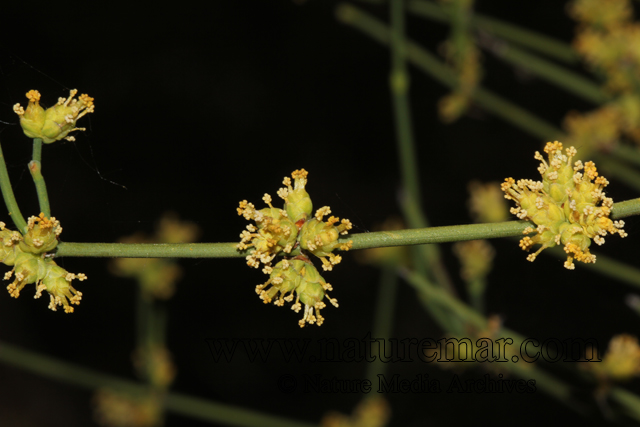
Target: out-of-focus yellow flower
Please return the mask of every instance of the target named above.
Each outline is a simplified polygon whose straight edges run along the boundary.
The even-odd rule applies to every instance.
[[[631,4],[628,0],[576,0],[568,4],[567,10],[571,18],[583,24],[600,28],[613,28],[622,23],[631,19],[633,11]]]
[[[468,190],[470,194],[469,205],[469,210],[474,221],[478,223],[489,223],[507,221],[509,218],[508,206],[503,193],[498,182],[489,182],[484,184],[478,181],[471,181],[468,186]]]
[[[359,251],[355,254],[358,261],[366,264],[370,264],[380,266],[387,266],[391,267],[406,266],[410,263],[410,259],[408,247],[404,246],[395,246],[391,247],[380,247],[367,249]],[[396,216],[388,217],[383,223],[374,226],[372,231],[385,231],[391,233],[396,230],[402,230],[406,228],[402,219]]]
[[[381,396],[372,396],[364,399],[358,404],[354,410],[352,415],[350,416],[335,412],[330,412],[323,417],[320,424],[321,427],[382,427],[386,426],[390,419],[391,415],[391,410],[387,401]]]
[[[170,384],[174,381],[176,374],[176,368],[172,361],[171,353],[162,345],[150,345],[136,349],[133,355],[133,362],[137,372],[140,377],[148,381],[154,388],[164,390],[169,388]]]
[[[616,381],[625,381],[640,374],[640,348],[637,337],[625,334],[613,336],[609,344],[607,352],[601,362],[597,363],[588,363],[583,368],[592,372],[602,380],[607,381],[611,380]],[[586,356],[591,356],[589,360],[595,360],[598,358],[597,349],[592,348],[593,354]]]
[[[114,427],[159,427],[163,425],[162,404],[162,396],[151,394],[144,396],[134,396],[116,392],[108,389],[102,389],[97,391],[94,397],[94,415],[96,422],[103,426]]]
[[[487,277],[493,266],[493,260],[495,255],[495,251],[491,245],[485,240],[475,240],[471,241],[459,242],[453,245],[454,252],[460,260],[461,266],[461,276],[466,281],[471,281]]]
[[[175,285],[182,277],[182,270],[175,260],[164,258],[151,259],[143,258],[116,258],[110,264],[110,271],[116,276],[135,278],[139,283],[145,295],[150,298],[165,299],[171,298],[175,292]],[[198,226],[192,223],[180,221],[174,213],[167,213],[159,222],[155,236],[147,236],[142,233],[138,233],[120,239],[120,243],[189,243],[198,238],[200,233]]]
[[[482,76],[482,71],[480,63],[481,54],[475,43],[469,22],[473,0],[440,0],[449,6],[449,11],[452,17],[451,34],[448,40],[442,44],[442,48],[446,61],[453,69],[457,77],[456,85],[453,91],[439,100],[438,107],[440,117],[443,122],[450,123],[456,120],[464,114],[471,103],[471,98]]]

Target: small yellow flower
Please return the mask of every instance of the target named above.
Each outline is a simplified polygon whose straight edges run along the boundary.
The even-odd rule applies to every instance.
[[[339,249],[343,251],[349,250],[352,245],[352,241],[345,243],[339,243],[338,239],[341,235],[345,235],[352,228],[352,224],[348,219],[344,219],[340,222],[339,218],[331,215],[326,222],[321,221],[323,217],[331,213],[330,207],[326,206],[317,210],[315,218],[308,221],[304,224],[300,232],[300,243],[302,248],[310,252],[321,259],[324,271],[329,271],[333,269],[333,265],[338,264],[342,259],[340,255],[336,255],[331,252],[335,249]]]
[[[604,357],[600,363],[589,363],[586,368],[594,372],[600,379],[604,380],[625,381],[640,374],[640,346],[636,337],[626,334],[622,334],[613,337],[609,343],[608,350]],[[593,353],[590,360],[597,360],[597,349],[592,349]]]
[[[71,305],[78,305],[82,297],[82,293],[76,290],[71,284],[72,280],[77,279],[81,281],[86,280],[87,276],[81,273],[77,274],[70,273],[56,264],[52,259],[45,257],[47,251],[54,249],[57,243],[57,238],[62,230],[58,221],[54,218],[46,219],[42,213],[39,217],[29,217],[27,233],[22,237],[19,233],[4,229],[5,224],[0,222],[0,261],[6,265],[14,267],[4,275],[4,280],[15,279],[6,287],[12,297],[18,298],[25,285],[35,283],[36,291],[34,298],[39,298],[45,289],[50,295],[49,308],[55,312],[58,306],[63,306],[66,313],[71,313],[75,310]]]
[[[19,103],[14,105],[13,109],[15,113],[19,115],[21,125],[25,134],[30,138],[41,138],[44,143],[51,143],[63,139],[71,141],[75,140],[73,136],[68,136],[69,132],[86,129],[76,127],[76,122],[86,114],[94,112],[93,98],[85,94],[80,95],[77,100],[74,97],[79,91],[72,89],[68,98],[59,98],[57,104],[45,110],[39,104],[41,96],[39,92],[35,90],[29,91],[26,95],[29,101],[26,111]]]
[[[624,221],[612,221],[609,217],[614,200],[605,196],[604,187],[608,186],[608,181],[599,175],[593,161],[583,164],[580,160],[572,164],[572,159],[576,154],[576,149],[570,146],[563,155],[562,142],[547,143],[544,150],[548,155],[548,164],[538,151],[534,157],[541,162],[538,170],[542,176],[542,182],[525,179],[516,182],[513,178],[507,178],[502,186],[506,199],[514,200],[518,206],[510,210],[520,219],[526,219],[535,223],[537,228],[528,227],[523,234],[533,234],[533,237],[527,236],[520,241],[520,248],[528,251],[534,244],[540,244],[541,248],[526,258],[530,261],[534,261],[538,254],[546,248],[562,244],[568,257],[564,265],[567,269],[574,269],[573,260],[592,264],[597,258],[588,251],[592,239],[597,245],[602,245],[607,234],[618,234],[625,238],[627,234],[623,229]]]
[[[295,293],[297,297],[291,308],[297,313],[302,309],[301,301],[305,306],[304,317],[299,322],[300,327],[304,327],[306,323],[322,325],[324,319],[320,314],[320,310],[326,306],[322,300],[326,297],[336,308],[339,304],[335,298],[330,298],[326,291],[332,291],[332,286],[325,281],[310,261],[305,256],[299,256],[291,260],[282,260],[273,268],[268,281],[263,284],[256,286],[256,292],[265,304],[272,302],[278,306],[283,306],[285,302],[292,302]]]
[[[314,218],[310,218],[312,210],[312,201],[305,189],[308,174],[305,169],[293,171],[292,176],[295,182],[293,187],[290,178],[285,177],[283,182],[285,186],[278,191],[278,195],[286,202],[283,210],[273,206],[271,196],[265,193],[263,200],[269,207],[257,211],[254,205],[246,200],[240,202],[237,213],[248,220],[253,220],[255,224],[251,224],[240,234],[241,240],[236,246],[239,251],[248,250],[246,258],[248,266],[256,268],[263,264],[262,272],[270,276],[266,282],[255,287],[256,292],[264,302],[282,306],[287,302],[292,302],[295,295],[297,299],[291,308],[298,313],[304,303],[305,309],[303,319],[298,323],[302,328],[306,323],[322,325],[324,319],[320,314],[320,309],[325,308],[324,297],[337,307],[337,301],[329,297],[325,292],[331,289],[331,285],[327,284],[307,257],[308,252],[322,259],[324,270],[330,270],[341,261],[341,256],[331,253],[337,249],[345,251],[351,248],[353,242],[339,243],[338,238],[352,228],[351,221],[331,216],[323,223],[323,217],[332,213],[328,205],[317,210]],[[277,255],[284,258],[273,267],[272,263]]]
[[[292,176],[294,179],[294,187],[291,186],[291,180],[287,177],[284,178],[283,183],[286,187],[279,189],[277,194],[285,201],[285,209],[290,219],[295,223],[299,221],[306,221],[310,216],[313,208],[311,199],[305,188],[307,181],[308,172],[304,169],[293,171]]]
[[[498,182],[489,182],[484,184],[476,180],[469,182],[468,189],[470,196],[468,206],[474,221],[480,223],[487,223],[507,221],[509,217],[507,202],[506,204]]]
[[[478,279],[485,278],[491,270],[493,266],[493,260],[495,255],[495,251],[491,245],[485,240],[472,240],[474,241],[459,242],[455,243],[453,247],[454,252],[460,260],[461,266],[461,275],[464,280],[471,281]]]
[[[29,252],[36,254],[40,254],[52,251],[57,246],[58,238],[62,231],[59,221],[54,217],[46,218],[43,212],[38,217],[34,216],[29,217],[27,224],[28,228],[27,232],[20,243],[20,248],[22,251]]]

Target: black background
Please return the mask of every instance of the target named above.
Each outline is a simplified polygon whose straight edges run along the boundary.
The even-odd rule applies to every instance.
[[[96,112],[79,123],[89,129],[71,141],[44,146],[43,165],[54,215],[63,223],[62,240],[73,242],[111,242],[137,231],[153,232],[155,221],[168,209],[203,228],[202,242],[235,242],[246,222],[234,212],[239,200],[246,199],[259,205],[263,193],[275,194],[284,176],[301,167],[309,170],[308,190],[317,206],[330,205],[334,213],[351,219],[357,232],[365,232],[398,211],[396,200],[399,174],[388,82],[389,54],[387,49],[335,20],[333,1],[311,1],[301,5],[283,0],[164,4],[119,6],[66,2],[37,9],[26,3],[2,5],[0,65],[0,137],[19,204],[25,217],[38,212],[35,192],[26,166],[31,156],[31,142],[22,133],[12,107],[30,89],[39,89],[44,106],[51,106],[72,87],[95,98]],[[379,272],[346,254],[342,264],[324,276],[333,286],[341,307],[324,309],[325,325],[298,328],[298,316],[285,308],[263,305],[253,291],[265,276],[246,267],[241,259],[182,260],[185,276],[169,306],[168,342],[179,372],[173,390],[278,415],[316,423],[328,409],[349,413],[362,396],[355,394],[282,394],[275,384],[281,374],[315,374],[346,379],[365,378],[365,363],[250,363],[242,357],[230,363],[214,363],[204,340],[211,338],[362,338],[371,328]],[[466,185],[471,179],[501,181],[507,176],[535,178],[537,165],[532,155],[544,143],[478,108],[451,126],[438,121],[436,102],[448,89],[412,68],[411,99],[425,210],[433,225],[468,224]],[[594,337],[603,349],[615,333],[638,333],[638,318],[623,302],[632,288],[581,268],[567,272],[558,258],[542,257],[530,264],[513,241],[493,241],[498,253],[487,293],[488,312],[501,314],[507,327],[536,339]],[[85,296],[73,315],[47,310],[45,299],[33,301],[28,290],[17,300],[0,294],[0,340],[114,375],[134,378],[129,357],[134,343],[135,282],[110,276],[105,259],[67,258],[59,261],[69,271],[87,273],[89,280],[78,285]],[[388,396],[394,413],[391,425],[464,424],[481,420],[527,425],[550,420],[598,424],[600,415],[584,420],[540,391],[534,394],[397,394]],[[91,425],[91,393],[0,364],[0,420],[11,420],[7,425],[54,425],[52,418],[72,426]],[[559,126],[566,111],[594,107],[485,54],[486,86]],[[566,15],[563,1],[477,2],[478,11],[569,41],[575,27]],[[400,284],[394,337],[439,338],[443,332],[422,308],[413,289]],[[448,35],[445,25],[408,17],[408,33],[433,52]],[[634,238],[639,224],[632,218],[627,221],[628,239],[610,238],[600,252],[637,265]],[[447,384],[453,373],[417,362],[387,366],[390,374],[399,373],[408,378],[425,372]],[[462,291],[450,243],[442,246],[446,265]],[[614,181],[608,192],[617,201],[634,197],[634,192]],[[205,425],[200,422],[170,414],[167,425]],[[386,21],[386,6],[362,6]],[[481,378],[485,371],[471,370],[464,378]],[[588,399],[589,388],[578,391]]]

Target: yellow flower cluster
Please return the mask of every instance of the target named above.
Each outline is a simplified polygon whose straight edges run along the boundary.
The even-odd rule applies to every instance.
[[[115,258],[110,264],[110,272],[117,276],[137,279],[144,296],[148,299],[155,299],[168,300],[174,295],[176,288],[176,283],[181,279],[183,274],[182,269],[176,260],[168,258]],[[198,239],[200,232],[198,226],[190,222],[182,221],[173,213],[166,213],[159,222],[154,236],[148,236],[143,233],[137,233],[133,235],[120,238],[119,243],[191,243]]]
[[[636,48],[640,42],[640,23],[633,21],[633,8],[628,0],[574,0],[568,7],[569,15],[578,22],[576,36],[573,43],[574,47],[596,74],[604,80],[604,90],[612,96],[612,100],[594,111],[584,114],[571,111],[564,120],[564,126],[569,135],[568,140],[572,145],[582,147],[586,154],[588,149],[601,150],[610,150],[623,137],[627,137],[640,144],[640,93],[637,76],[640,72],[640,51]]]
[[[14,267],[4,275],[4,280],[15,279],[7,287],[9,294],[16,299],[27,284],[35,283],[36,287],[35,298],[39,298],[44,290],[48,291],[50,298],[49,308],[55,312],[58,306],[63,306],[65,313],[70,313],[75,310],[70,304],[79,304],[83,294],[70,285],[73,279],[86,280],[86,275],[70,273],[56,264],[52,259],[47,257],[47,253],[56,247],[58,237],[62,230],[58,221],[54,218],[46,218],[42,212],[38,217],[33,216],[28,219],[28,231],[24,236],[17,232],[6,229],[4,223],[0,222],[0,261],[6,265]]]
[[[25,134],[30,138],[38,138],[42,139],[44,143],[51,143],[58,140],[65,139],[71,141],[76,139],[72,136],[68,136],[69,132],[86,129],[75,127],[77,121],[86,114],[94,112],[93,98],[85,94],[80,95],[78,99],[73,98],[79,91],[72,89],[68,98],[59,98],[57,104],[45,110],[39,103],[41,96],[37,90],[31,90],[26,95],[29,101],[26,111],[19,103],[14,105],[13,110],[20,118],[20,123]]]
[[[592,238],[597,245],[602,245],[607,234],[618,234],[622,237],[626,237],[623,221],[612,221],[609,217],[613,203],[612,199],[605,196],[603,189],[609,183],[604,177],[598,175],[594,162],[587,162],[583,165],[581,161],[572,162],[577,150],[572,146],[563,153],[562,142],[547,143],[544,150],[548,157],[548,164],[539,152],[535,152],[535,158],[541,162],[538,170],[544,180],[538,181],[524,179],[516,182],[513,178],[507,178],[501,187],[505,194],[505,198],[515,201],[517,206],[510,211],[521,219],[527,219],[536,224],[537,228],[527,227],[523,234],[534,234],[533,237],[527,236],[520,241],[520,247],[528,252],[535,243],[543,246],[526,258],[532,263],[539,253],[546,248],[562,244],[568,257],[564,265],[567,269],[574,269],[573,260],[588,263],[596,262],[596,257],[588,250]]]
[[[601,363],[590,363],[586,364],[585,368],[591,371],[602,381],[626,381],[640,374],[640,346],[636,337],[625,334],[621,334],[613,337],[609,343],[608,350],[603,358]],[[598,360],[599,356],[596,348],[591,348],[592,354],[586,354],[592,360]]]
[[[440,118],[445,122],[449,123],[457,120],[467,109],[471,101],[471,97],[477,86],[482,76],[482,71],[480,63],[481,56],[480,51],[476,45],[471,31],[468,24],[474,0],[439,0],[443,3],[451,6],[452,24],[452,32],[449,39],[442,46],[446,60],[453,69],[457,77],[457,84],[453,92],[441,98],[438,104]]]
[[[245,200],[241,201],[236,212],[248,220],[253,220],[255,224],[251,224],[240,234],[241,240],[236,249],[249,252],[246,258],[248,266],[256,268],[263,264],[262,272],[271,276],[266,283],[256,286],[256,291],[264,302],[282,306],[285,302],[291,302],[296,294],[296,301],[291,308],[298,313],[304,303],[305,309],[303,318],[299,323],[300,327],[304,327],[306,323],[322,325],[324,319],[318,311],[326,306],[322,301],[325,296],[334,306],[338,306],[337,301],[325,293],[332,288],[320,275],[305,253],[309,253],[319,258],[325,271],[329,271],[341,261],[341,256],[332,252],[337,249],[345,251],[351,248],[352,242],[342,243],[338,241],[340,235],[345,235],[352,226],[350,220],[330,216],[325,223],[322,219],[332,212],[328,206],[322,207],[311,217],[313,207],[311,199],[305,188],[308,174],[306,170],[300,169],[292,172],[293,186],[290,177],[285,177],[283,181],[284,187],[279,189],[277,193],[285,202],[283,210],[273,206],[271,196],[265,193],[263,201],[269,206],[258,211],[253,204]],[[273,266],[272,262],[277,255],[288,257]]]

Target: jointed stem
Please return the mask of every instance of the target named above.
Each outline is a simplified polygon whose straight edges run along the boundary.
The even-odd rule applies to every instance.
[[[25,233],[27,229],[27,225],[21,213],[14,195],[8,174],[4,157],[4,156],[0,145],[0,187],[8,212],[17,228],[23,233]]]
[[[33,141],[33,153],[32,160],[29,164],[29,170],[35,184],[41,213],[44,213],[45,217],[50,218],[51,216],[49,201],[45,182],[41,172],[41,163],[42,139],[36,137]]]
[[[355,234],[342,237],[340,241],[353,241],[352,250],[380,247],[402,246],[449,242],[517,236],[521,236],[524,229],[532,224],[525,221],[508,221],[510,222],[461,225],[363,233]],[[136,244],[112,243],[80,243],[60,242],[56,249],[56,256],[95,257],[165,258],[237,258],[247,256],[246,251],[237,251],[237,243],[203,243],[173,244],[161,243],[157,244],[143,243]],[[612,219],[619,219],[640,214],[640,198],[614,204],[612,211]]]
[[[42,355],[2,342],[0,346],[0,362],[5,363],[48,378],[91,389],[103,387],[134,395],[143,394],[149,390],[146,385],[104,374],[66,362]],[[175,413],[211,422],[234,426],[257,427],[313,427],[314,424],[284,418],[230,405],[176,393],[168,393],[165,399],[166,409]]]

